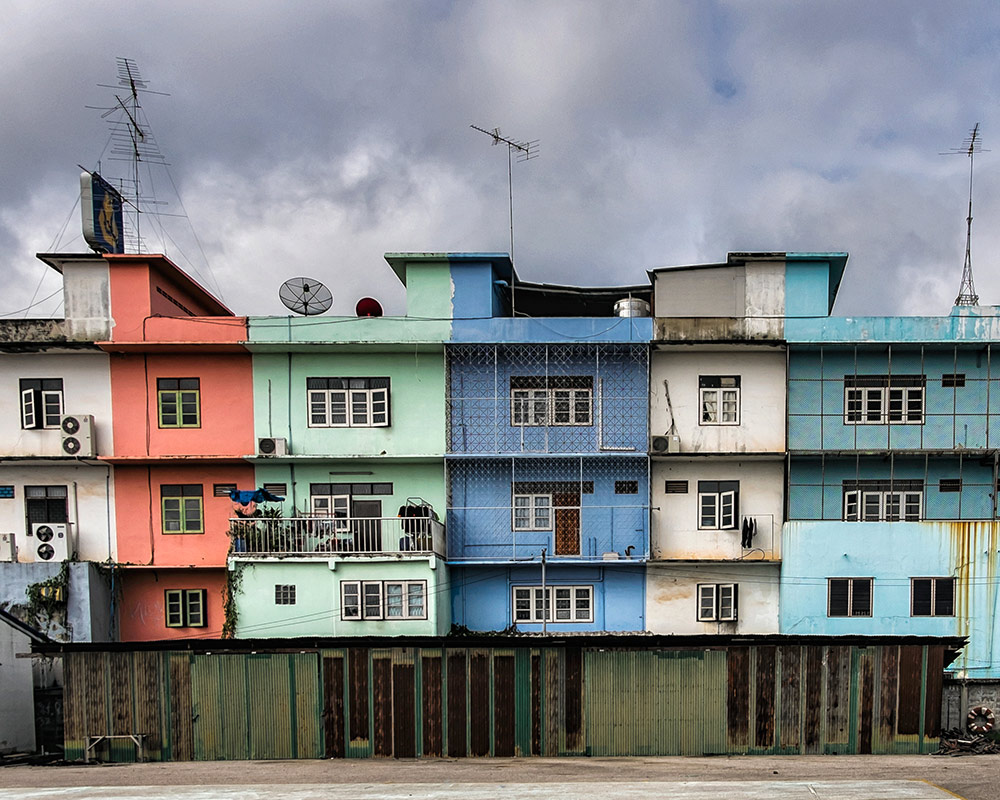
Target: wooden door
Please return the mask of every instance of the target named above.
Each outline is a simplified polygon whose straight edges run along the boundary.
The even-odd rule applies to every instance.
[[[555,533],[555,555],[580,555],[580,496],[578,492],[559,492],[553,494],[553,505]]]

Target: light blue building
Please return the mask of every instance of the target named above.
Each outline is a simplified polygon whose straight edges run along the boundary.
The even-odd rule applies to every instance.
[[[788,344],[788,520],[784,526],[780,608],[782,634],[961,635],[970,642],[953,665],[952,712],[965,709],[977,699],[995,699],[1000,677],[1000,638],[997,631],[999,532],[997,519],[998,449],[1000,442],[1000,363],[993,365],[993,345],[1000,342],[1000,307],[956,307],[950,316],[787,319],[784,327]]]
[[[645,630],[645,564],[649,554],[648,355],[652,326],[649,316],[650,286],[609,289],[583,289],[522,283],[505,256],[450,256],[453,299],[452,338],[446,348],[447,386],[448,563],[452,582],[453,623],[475,631],[510,629],[564,631]]]

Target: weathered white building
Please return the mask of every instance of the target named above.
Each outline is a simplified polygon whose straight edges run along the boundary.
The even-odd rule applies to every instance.
[[[647,573],[647,627],[653,633],[773,633],[778,631],[778,597],[785,482],[786,355],[782,340],[785,309],[785,254],[731,254],[726,264],[653,270],[655,321],[650,367],[651,514],[651,557]]]
[[[109,635],[110,588],[95,564],[116,561],[113,468],[99,458],[112,452],[111,398],[109,356],[95,344],[108,338],[111,324],[105,259],[92,256],[41,257],[50,266],[63,274],[65,319],[25,319],[0,321],[0,386],[7,396],[0,420],[0,606],[55,637],[79,640],[106,639]],[[38,619],[38,587],[45,585],[46,609],[60,612],[51,620]],[[75,562],[71,571],[62,569],[67,562]]]

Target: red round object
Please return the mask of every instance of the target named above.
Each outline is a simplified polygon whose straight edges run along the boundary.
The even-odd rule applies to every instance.
[[[376,299],[369,297],[363,297],[358,302],[356,306],[356,315],[359,317],[379,317],[383,315],[383,310],[380,304]]]

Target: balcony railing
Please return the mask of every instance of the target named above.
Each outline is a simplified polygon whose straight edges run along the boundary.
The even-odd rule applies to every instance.
[[[231,555],[236,556],[274,556],[287,555],[328,557],[389,554],[445,555],[444,527],[439,521],[423,518],[333,518],[298,517],[294,518],[230,518]]]

